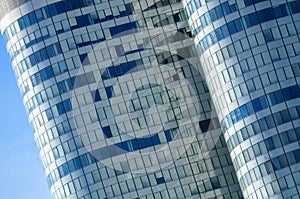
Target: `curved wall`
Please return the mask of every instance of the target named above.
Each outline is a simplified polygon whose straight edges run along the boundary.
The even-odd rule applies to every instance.
[[[299,163],[300,152],[299,147],[300,133],[300,108],[299,72],[300,52],[299,34],[300,30],[300,1],[270,1],[266,0],[256,1],[249,0],[239,1],[207,1],[185,0],[184,4],[193,36],[212,98],[217,111],[228,148],[245,198],[298,197],[299,193]]]
[[[193,46],[188,36],[190,31],[184,16],[181,3],[176,1],[159,1],[150,3],[146,1],[133,1],[67,0],[63,1],[50,0],[46,1],[31,1],[13,10],[2,18],[1,27],[11,57],[12,63],[30,120],[35,130],[35,135],[51,192],[53,198],[78,198],[82,199],[117,198],[242,198],[229,154],[221,134],[220,126],[215,114],[206,85],[196,68],[199,63]]]

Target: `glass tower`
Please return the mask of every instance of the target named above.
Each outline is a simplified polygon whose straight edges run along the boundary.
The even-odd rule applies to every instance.
[[[83,199],[116,198],[243,198],[236,175],[221,129],[207,86],[201,75],[204,67],[200,66],[200,60],[195,47],[181,1],[173,0],[166,1],[102,0],[35,0],[25,1],[2,1],[0,28],[7,44],[7,49],[12,59],[12,64],[30,121],[35,131],[34,135],[38,146],[51,192],[52,198],[78,198]]]
[[[299,189],[300,151],[299,147],[300,133],[300,105],[299,75],[300,49],[299,37],[300,29],[300,0],[277,1],[265,0],[216,1],[184,0],[184,5],[200,60],[212,98],[236,172],[243,194],[245,198],[299,198]]]

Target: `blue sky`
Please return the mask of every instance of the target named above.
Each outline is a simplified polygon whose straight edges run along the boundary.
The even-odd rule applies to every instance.
[[[1,198],[6,199],[50,199],[50,193],[46,182],[42,164],[39,158],[39,153],[33,137],[33,130],[28,121],[25,109],[22,103],[22,99],[18,89],[15,77],[11,68],[9,55],[6,52],[5,45],[2,37],[0,35],[0,107],[0,155],[1,159],[0,164],[0,182]]]

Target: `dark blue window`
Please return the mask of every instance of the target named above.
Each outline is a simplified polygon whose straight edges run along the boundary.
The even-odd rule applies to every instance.
[[[102,127],[102,130],[104,134],[106,137],[107,138],[111,138],[112,137],[112,133],[110,127],[111,126],[106,126],[108,127]]]
[[[295,131],[296,135],[298,140],[300,140],[300,128],[296,128]]]
[[[257,14],[256,13],[252,13],[249,15],[250,23],[251,21],[251,26],[255,26],[255,25],[259,24],[259,20]]]
[[[254,112],[258,112],[258,111],[262,110],[261,103],[260,105],[259,99],[256,99],[252,101],[252,105],[253,105]]]
[[[227,26],[222,26],[221,28],[223,35],[224,39],[225,38],[229,36],[229,32]]]
[[[78,28],[88,26],[93,24],[93,21],[90,15],[91,14],[89,14],[85,15],[76,17],[77,26],[75,27]]]
[[[66,92],[67,92],[67,90],[63,81],[61,83],[60,81],[57,85],[58,89],[60,94],[62,94]]]
[[[251,27],[251,22],[249,16],[245,15],[247,16],[245,16],[242,18],[244,27],[246,28]]]
[[[268,130],[268,127],[266,122],[264,118],[259,120],[258,121],[259,125],[262,132],[263,131]]]
[[[57,12],[55,4],[51,4],[50,6],[49,4],[49,12],[51,15],[52,16],[58,15],[57,14]]]
[[[65,0],[64,2],[66,11],[70,11],[76,8],[75,6],[74,8],[72,4],[76,5],[75,2],[76,1],[69,0]]]
[[[160,178],[156,178],[157,184],[161,184],[166,182],[165,181],[164,177],[158,177]]]
[[[24,19],[23,18],[19,18],[21,19],[18,19],[18,23],[19,25],[21,30],[23,30],[25,27]]]
[[[243,117],[244,118],[248,116],[248,114],[247,110],[246,105],[242,105],[240,108],[242,118]]]
[[[259,101],[262,109],[265,109],[269,107],[269,106],[266,96],[263,96],[259,98]]]
[[[276,100],[277,104],[284,102],[284,98],[282,94],[282,91],[280,90],[275,92],[274,91],[274,96]]]
[[[72,108],[71,101],[69,100],[67,100],[63,102],[65,109],[66,112],[68,112],[72,110]]]
[[[101,97],[99,91],[100,90],[95,90],[97,91],[92,92],[92,96],[94,100],[94,102],[96,102],[101,101]]]
[[[35,14],[38,22],[39,22],[45,19],[43,14],[42,9],[39,9],[35,11]]]
[[[137,26],[136,22],[133,22],[129,23],[117,26],[110,28],[110,32],[112,36],[113,36],[126,31],[136,29],[137,27]]]
[[[110,66],[112,67],[107,68],[107,72],[108,72],[110,78],[112,78],[116,77],[115,70],[114,66]]]
[[[267,20],[271,20],[275,19],[275,16],[273,8],[267,8],[265,11],[266,16]]]
[[[31,24],[33,24],[37,23],[37,19],[35,13],[33,12],[29,14],[29,18],[31,22]]]
[[[248,114],[251,115],[254,113],[254,110],[251,102],[250,102],[246,104]]]
[[[265,119],[269,129],[276,127],[275,126],[275,125],[272,115],[268,116],[265,118]]]
[[[80,160],[82,167],[84,167],[88,165],[89,165],[85,154],[80,156]]]
[[[46,70],[41,70],[40,73],[42,82],[43,81],[44,81],[48,79],[47,76]]]
[[[69,161],[68,164],[68,168],[69,166],[70,173],[74,171],[76,170],[74,169],[76,169],[73,161]]]
[[[239,31],[243,30],[243,25],[241,19],[237,19],[236,21],[235,19],[235,25],[237,32],[241,32]]]
[[[113,86],[109,86],[111,87],[107,87],[105,88],[108,99],[112,98],[113,96],[114,98],[114,91]]]
[[[280,155],[282,156],[277,157],[280,164],[280,167],[283,168],[287,167],[288,166],[288,162],[285,155]]]
[[[280,7],[278,6],[274,8],[274,11],[276,18],[279,18],[283,16],[283,14]]]
[[[68,164],[66,163],[62,165],[63,170],[65,175],[68,175],[70,172],[68,166]]]
[[[293,153],[295,157],[297,163],[299,163],[300,161],[300,149],[297,150],[293,152]]]
[[[284,110],[280,112],[281,117],[284,124],[285,123],[291,121],[290,115],[288,111],[289,110]]]
[[[26,27],[30,26],[31,24],[30,20],[28,15],[25,15],[23,18],[25,26]]]
[[[62,53],[62,51],[61,47],[59,43],[55,43],[53,46],[55,51],[55,55]]]
[[[42,49],[40,51],[42,59],[43,60],[49,59],[47,58],[49,57],[47,53],[46,48]]]
[[[283,91],[283,95],[285,99],[285,100],[289,100],[294,98],[293,97],[291,90],[288,88],[281,90]]]
[[[240,121],[242,118],[240,109],[236,109],[234,112],[234,113],[236,117],[237,121]]]
[[[281,13],[282,11],[282,16],[286,16],[290,15],[290,12],[288,7],[287,4],[283,4],[285,5],[280,5]]]
[[[78,157],[74,159],[75,169],[77,170],[81,168],[82,168],[81,163],[79,157]]]
[[[116,66],[114,67],[116,76],[118,77],[123,75],[122,66]]]
[[[222,4],[222,8],[224,12],[225,16],[226,15],[231,13],[230,10],[228,2],[226,2]]]
[[[30,62],[33,67],[36,63],[36,60],[34,54],[33,54],[29,56]]]
[[[267,95],[268,102],[270,105],[271,106],[275,105],[276,104],[277,104],[276,98],[274,93],[271,93]]]
[[[272,116],[274,116],[274,120],[277,126],[282,124],[282,119],[279,112],[277,113],[276,113]]]
[[[289,3],[290,4],[290,8],[292,13],[298,13],[299,12],[299,8],[296,2],[297,1],[294,1]]]
[[[152,137],[146,137],[148,138],[144,138],[144,140],[147,148],[148,147],[154,146],[152,142]]]
[[[173,139],[173,134],[171,130],[166,130],[165,133],[166,138],[168,142],[172,141]]]
[[[134,140],[129,141],[132,147],[133,151],[135,151],[139,149],[138,144],[136,139],[132,139]]]
[[[35,58],[37,63],[39,63],[43,61],[41,56],[40,51],[39,51],[35,53]]]
[[[228,7],[230,7],[230,11],[233,12],[237,11],[237,7],[236,4],[233,4]]]
[[[147,148],[146,147],[145,139],[143,138],[138,138],[140,139],[136,139],[138,144],[138,148],[141,149]]]
[[[49,79],[53,77],[54,77],[54,73],[52,67],[50,66],[49,68],[48,66],[45,70],[47,74],[47,78]]]
[[[54,54],[56,54],[54,49],[52,45],[47,47],[46,47],[48,55],[50,56],[48,57],[52,57],[56,55]]]
[[[65,109],[64,108],[63,103],[60,103],[56,105],[59,115],[61,115],[65,113]]]
[[[300,97],[300,90],[298,86],[294,86],[290,88],[292,93],[294,99],[295,98]]]
[[[215,9],[216,13],[218,19],[224,16],[221,6],[217,6]]]
[[[223,38],[222,32],[220,28],[219,28],[215,30],[215,35],[216,33],[217,40],[222,40]]]
[[[267,17],[265,11],[263,10],[259,11],[257,13],[260,23],[266,22],[267,21]]]
[[[248,6],[253,4],[253,1],[251,0],[244,0],[245,6]]]
[[[215,9],[213,9],[209,11],[210,17],[212,21],[216,21],[217,17],[216,14]]]
[[[64,2],[63,1],[55,3],[56,7],[57,13],[58,14],[65,12],[65,9]]]

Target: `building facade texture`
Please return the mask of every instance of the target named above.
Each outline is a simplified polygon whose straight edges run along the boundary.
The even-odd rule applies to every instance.
[[[299,198],[299,168],[300,155],[299,142],[299,105],[300,101],[299,84],[299,78],[300,46],[299,42],[300,24],[300,1],[268,1],[264,0],[224,1],[191,1],[185,0],[184,2],[194,40],[200,57],[203,70],[221,126],[236,172],[243,194],[245,198],[268,198],[272,197],[285,198]]]
[[[299,42],[300,24],[300,1],[255,1],[249,0],[239,1],[169,0],[165,1],[103,0],[27,0],[21,1],[3,1],[1,28],[29,117],[35,131],[34,136],[39,148],[52,198],[78,198],[82,199],[115,198],[299,198],[300,160],[299,140],[300,136],[300,95],[298,83],[300,46]]]

